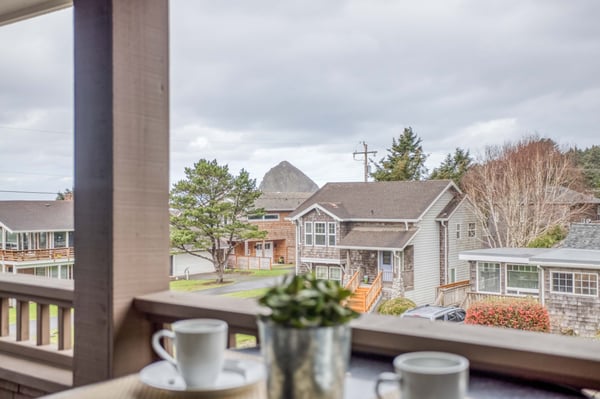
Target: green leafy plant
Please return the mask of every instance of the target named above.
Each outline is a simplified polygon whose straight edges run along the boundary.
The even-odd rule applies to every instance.
[[[280,285],[270,288],[259,300],[259,304],[268,307],[272,312],[265,318],[279,325],[296,328],[300,328],[334,326],[346,323],[360,315],[358,313],[346,306],[346,300],[353,293],[340,285],[337,281],[317,279],[314,274],[303,274],[294,276],[287,276]]]
[[[471,305],[467,310],[465,321],[466,324],[474,324],[511,328],[531,331],[546,332],[550,331],[550,321],[547,309],[537,301],[530,299],[505,299],[501,300],[493,300],[477,302]]]

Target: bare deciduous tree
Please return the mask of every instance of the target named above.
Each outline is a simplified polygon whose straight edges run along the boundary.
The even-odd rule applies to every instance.
[[[515,143],[507,143],[502,146],[491,146],[486,148],[483,160],[474,165],[464,176],[462,182],[464,192],[470,197],[479,220],[484,230],[484,237],[490,247],[524,247],[532,240],[557,225],[564,226],[586,212],[585,205],[576,207],[583,202],[573,196],[583,189],[582,171],[576,167],[569,157],[559,149],[556,143],[549,139],[541,139],[534,136],[525,138]]]

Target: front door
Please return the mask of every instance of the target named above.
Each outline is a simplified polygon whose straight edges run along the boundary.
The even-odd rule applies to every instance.
[[[273,257],[273,242],[264,242],[264,244],[262,250],[262,257],[274,258]]]
[[[379,268],[380,272],[384,272],[382,277],[384,282],[393,282],[393,266],[392,259],[393,259],[391,251],[380,251],[379,256]]]

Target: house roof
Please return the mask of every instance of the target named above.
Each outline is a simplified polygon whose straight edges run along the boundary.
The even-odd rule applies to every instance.
[[[548,194],[552,194],[554,198],[553,197],[552,203],[559,204],[600,204],[600,199],[592,195],[579,192],[562,186],[550,188],[547,189]]]
[[[320,208],[328,212],[340,220],[402,220],[411,221],[418,220],[440,196],[451,187],[460,192],[458,188],[450,180],[430,180],[426,181],[357,182],[351,183],[328,183],[303,203],[290,215],[290,219],[296,219],[312,209]]]
[[[255,206],[258,208],[262,208],[268,211],[292,211],[298,207],[302,203],[314,193],[310,192],[263,192],[261,196],[255,201]]]
[[[570,226],[568,234],[564,241],[562,243],[561,247],[566,248],[593,249],[600,250],[600,224],[590,224],[575,223]]]
[[[353,249],[402,250],[410,241],[414,237],[418,230],[406,230],[379,228],[375,227],[371,228],[362,227],[358,227],[353,229],[345,236],[341,239],[337,246],[339,248]]]
[[[0,26],[2,25],[43,14],[70,6],[72,4],[72,0],[2,0],[0,3]]]
[[[0,201],[0,223],[12,232],[55,231],[74,231],[73,201],[59,201]]]
[[[600,250],[594,250],[571,248],[489,248],[483,249],[465,251],[459,252],[459,259],[463,260],[493,262],[500,262],[524,264],[544,266],[555,266],[563,268],[581,268],[600,269]]]

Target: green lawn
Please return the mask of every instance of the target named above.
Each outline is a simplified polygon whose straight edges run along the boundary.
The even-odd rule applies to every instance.
[[[30,302],[29,307],[30,316],[30,320],[37,320],[37,307],[35,303]],[[10,307],[9,310],[9,324],[15,324],[16,322],[16,308],[14,307]],[[58,309],[56,305],[51,305],[50,308],[50,316],[52,317],[56,317],[58,313]]]
[[[232,282],[228,282],[221,284],[216,284],[214,279],[187,280],[183,279],[184,280],[174,280],[170,282],[170,291],[195,291],[207,289],[220,287],[232,284]]]
[[[241,291],[224,294],[222,295],[225,296],[240,298],[257,298],[263,295],[269,288],[258,288],[260,289],[256,289]]]

